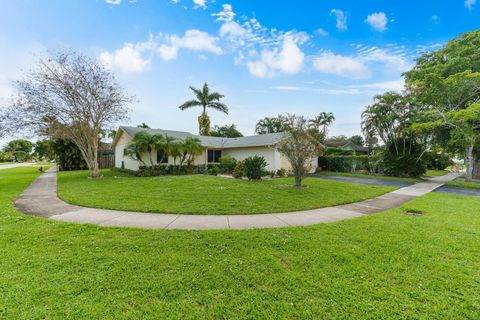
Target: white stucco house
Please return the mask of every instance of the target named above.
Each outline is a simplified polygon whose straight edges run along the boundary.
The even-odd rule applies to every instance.
[[[287,159],[277,151],[273,147],[284,138],[284,133],[276,133],[235,138],[227,138],[196,135],[186,132],[157,129],[147,129],[135,127],[121,126],[118,130],[114,140],[112,146],[115,151],[115,167],[133,170],[138,170],[141,165],[141,163],[126,155],[124,151],[127,146],[132,140],[136,132],[142,131],[146,131],[152,134],[159,134],[166,135],[181,140],[187,137],[195,137],[199,139],[204,148],[202,153],[196,156],[193,165],[206,165],[212,163],[217,163],[222,156],[230,156],[238,160],[242,160],[248,157],[257,155],[264,157],[267,163],[267,170],[271,171],[283,168],[288,171],[291,167]],[[153,151],[151,156],[158,165],[158,160],[162,158],[157,151]],[[162,164],[173,164],[173,158],[170,157],[162,162]],[[312,158],[312,170],[315,170],[317,166],[317,160]],[[149,160],[149,155],[147,154],[141,157]]]

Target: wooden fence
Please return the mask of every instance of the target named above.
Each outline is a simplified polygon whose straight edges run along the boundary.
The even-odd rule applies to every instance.
[[[113,154],[109,155],[103,155],[99,156],[98,161],[99,159],[99,167],[100,169],[104,169],[111,168],[115,166],[115,155]]]

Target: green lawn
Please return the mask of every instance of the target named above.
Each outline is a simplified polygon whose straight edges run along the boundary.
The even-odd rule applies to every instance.
[[[3,165],[15,164],[12,162],[0,162],[0,166]]]
[[[303,210],[354,202],[374,197],[393,190],[391,187],[382,187],[324,180],[313,178],[305,179],[304,183],[307,187],[301,189],[293,187],[293,178],[283,178],[264,181],[254,181],[238,180],[204,175],[170,176],[143,178],[134,177],[109,170],[103,170],[104,177],[99,180],[87,179],[86,171],[68,172],[60,172],[58,182],[58,189],[60,197],[70,203],[92,207],[132,211],[189,214],[235,214],[266,213]]]
[[[422,181],[421,179],[411,178],[403,178],[386,176],[378,175],[374,175],[355,173],[336,172],[332,172],[324,171],[326,172],[321,172],[321,174],[329,175],[342,176],[350,177],[365,178],[372,179],[391,180],[395,181],[412,182],[418,182]]]
[[[449,173],[451,171],[443,170],[427,170],[426,176],[434,177],[437,176],[443,176]]]
[[[453,180],[455,181],[451,181],[447,184],[450,186],[453,186],[467,188],[480,188],[480,183],[476,182],[471,182],[459,181]]]
[[[0,318],[5,319],[213,319],[291,318],[298,319],[480,319],[480,229],[480,198],[439,194],[430,194],[407,204],[402,208],[379,214],[339,222],[308,227],[239,231],[179,231],[124,229],[62,223],[22,215],[12,207],[11,202],[37,175],[36,167],[0,171]],[[404,209],[422,210],[425,214],[420,217],[404,215]]]

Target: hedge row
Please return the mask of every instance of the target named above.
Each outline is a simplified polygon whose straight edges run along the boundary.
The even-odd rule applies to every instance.
[[[359,170],[363,170],[368,171],[371,173],[381,173],[383,170],[383,162],[382,158],[378,156],[358,155],[329,155],[327,156],[319,157],[318,161],[319,167],[323,170],[337,172],[354,172]]]

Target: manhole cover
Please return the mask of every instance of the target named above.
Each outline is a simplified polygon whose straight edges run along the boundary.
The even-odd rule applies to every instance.
[[[423,212],[418,210],[406,210],[404,213],[408,215],[415,216],[422,216],[423,214]]]

